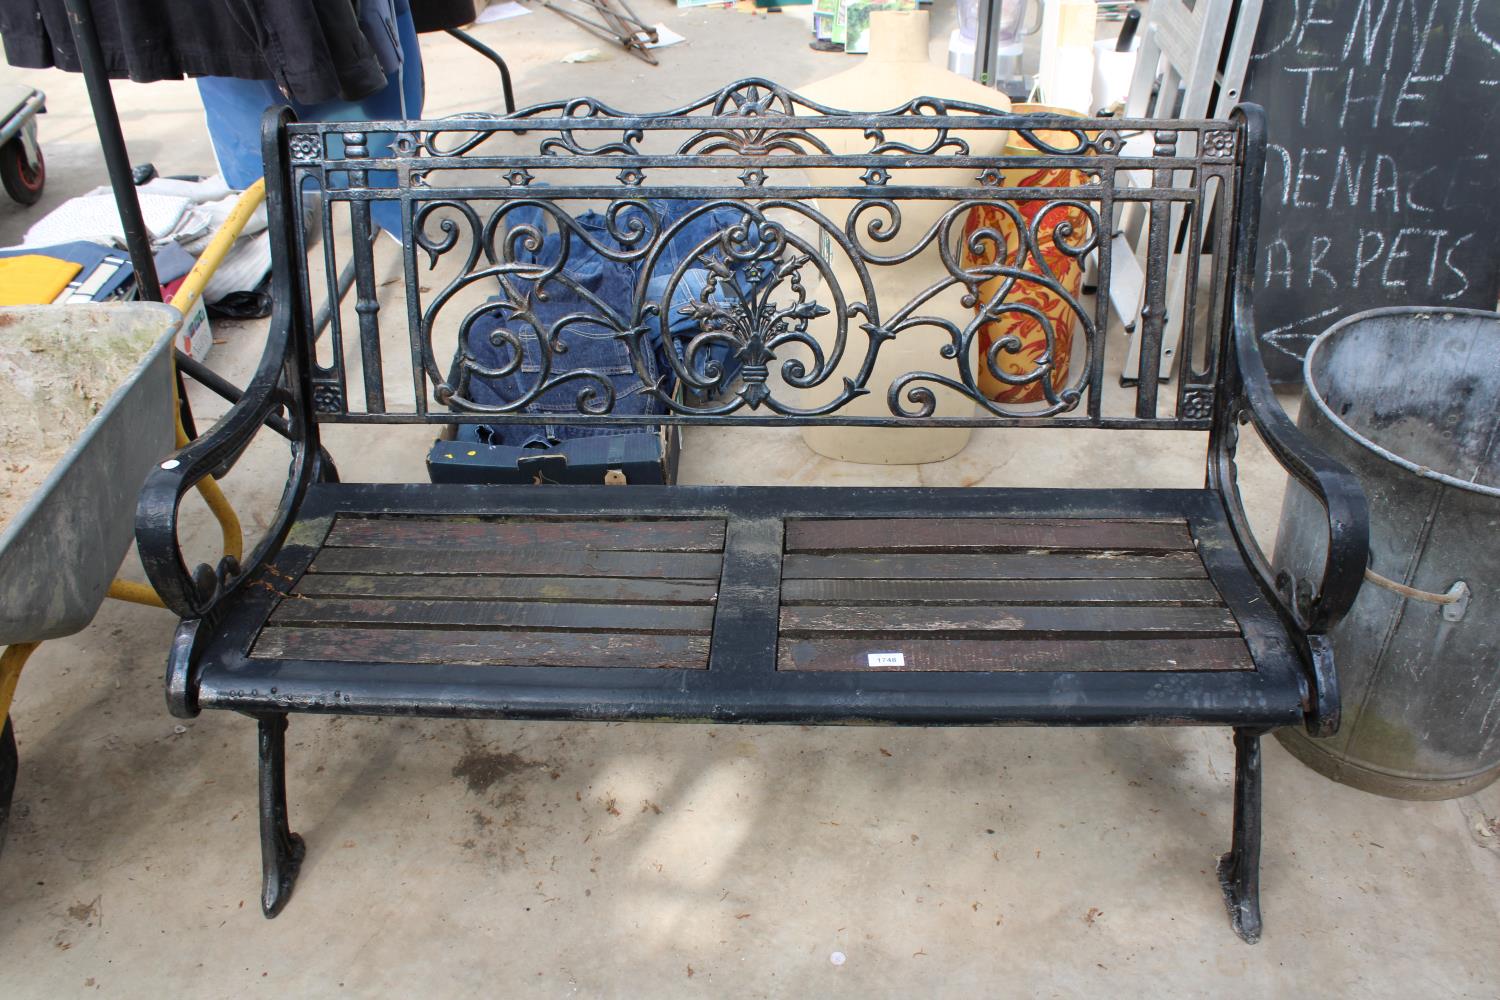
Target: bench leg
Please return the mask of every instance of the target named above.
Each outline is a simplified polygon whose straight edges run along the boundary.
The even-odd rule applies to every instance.
[[[286,798],[285,765],[285,737],[287,718],[285,714],[259,717],[259,801],[263,878],[262,909],[267,918],[275,917],[289,901],[305,852],[303,839],[289,830]]]
[[[1259,900],[1259,870],[1261,839],[1262,789],[1260,739],[1265,730],[1256,728],[1235,728],[1234,735],[1236,762],[1232,849],[1220,858],[1217,870],[1233,929],[1248,943],[1257,943],[1262,927]]]

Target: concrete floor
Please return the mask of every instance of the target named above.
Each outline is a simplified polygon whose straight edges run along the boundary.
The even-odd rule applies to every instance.
[[[485,723],[295,718],[290,735],[291,811],[310,848],[295,900],[274,923],[259,916],[253,726],[219,714],[179,723],[164,710],[160,671],[173,622],[164,612],[108,602],[89,630],[43,646],[29,665],[14,709],[23,767],[0,879],[0,998],[56,997],[81,990],[128,997],[403,996],[1291,996],[1490,997],[1500,995],[1500,839],[1479,832],[1500,813],[1500,786],[1458,803],[1394,803],[1326,782],[1267,740],[1263,943],[1246,947],[1229,931],[1212,868],[1229,837],[1232,753],[1225,732],[1210,730],[921,730]],[[1198,485],[1202,442],[1175,436],[988,431],[950,462],[888,470],[816,458],[792,432],[756,431],[744,451],[689,434],[682,478],[699,482]],[[558,59],[595,42],[546,12],[478,31],[510,57],[522,101],[594,93],[634,108],[663,107],[744,74],[801,83],[845,64],[806,49],[806,8],[772,17],[644,3],[691,42],[664,52],[658,70],[606,49],[604,61],[563,66]],[[51,205],[105,180],[78,78],[2,69],[0,80],[23,79],[47,90],[52,111],[41,123],[51,182],[43,206],[0,206],[0,242],[11,243]],[[177,174],[213,168],[193,86],[117,86],[133,157]],[[442,36],[426,42],[430,114],[499,105],[494,77],[459,45]],[[346,479],[421,479],[422,435],[394,435],[371,448],[335,433],[331,442]],[[252,534],[264,527],[285,463],[270,450],[251,453],[226,484]],[[243,380],[260,354],[261,324],[221,324],[212,365]],[[1246,484],[1261,526],[1274,525],[1282,482],[1263,457],[1247,456]],[[213,525],[195,511],[188,541],[212,549]]]

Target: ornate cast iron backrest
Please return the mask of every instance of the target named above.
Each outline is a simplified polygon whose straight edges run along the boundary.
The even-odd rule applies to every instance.
[[[505,117],[473,116],[422,122],[289,124],[274,154],[304,209],[291,224],[306,266],[295,267],[302,341],[311,347],[314,406],[321,419],[342,421],[536,423],[539,405],[550,423],[688,423],[1033,424],[1207,429],[1213,411],[1225,336],[1225,303],[1244,130],[1238,123],[1021,116],[926,97],[878,114],[824,108],[766,81],[745,80],[668,113],[628,114],[587,98],[541,105]],[[1143,344],[1142,377],[1133,392],[1104,384],[1110,285],[1130,265],[1145,273],[1136,331]],[[1181,345],[1158,383],[1156,349],[1174,312],[1183,324]],[[353,291],[320,334],[315,309],[351,271]],[[1210,256],[1185,252],[1184,279],[1168,282],[1168,259],[1174,247],[1203,247]],[[1139,253],[1113,235],[1135,205]],[[1079,280],[1089,257],[1096,259],[1098,293],[1085,295]],[[376,221],[405,233],[401,243],[373,235]],[[655,397],[651,416],[620,404]]]

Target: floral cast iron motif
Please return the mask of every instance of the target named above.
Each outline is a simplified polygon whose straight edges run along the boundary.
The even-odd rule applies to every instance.
[[[291,138],[289,142],[289,149],[291,157],[296,161],[303,162],[316,160],[321,152],[321,143],[316,135],[299,135]]]
[[[696,364],[705,347],[717,342],[729,346],[742,366],[743,387],[736,394],[753,409],[772,400],[767,384],[769,366],[783,345],[796,343],[808,348],[814,358],[813,371],[822,369],[819,345],[808,333],[808,321],[829,313],[829,309],[809,299],[800,270],[814,258],[812,252],[788,251],[787,235],[780,226],[764,221],[754,226],[748,211],[744,225],[719,233],[715,250],[704,249],[692,256],[706,265],[709,275],[698,298],[678,308],[696,321],[700,332],[690,340],[680,355],[674,351],[669,356],[679,378],[690,388],[711,393],[723,389],[723,370],[712,361]],[[792,386],[807,381],[807,367],[793,358],[785,364],[783,374]],[[730,262],[748,264],[745,272],[752,285],[747,295],[736,280]],[[791,300],[780,306],[771,296],[787,291]],[[634,342],[641,328],[637,326],[630,336]],[[662,305],[653,303],[649,310],[656,313]],[[638,343],[632,343],[636,354],[642,349]]]
[[[343,407],[343,399],[341,389],[336,385],[321,384],[315,386],[313,392],[313,404],[315,411],[322,413],[339,413]]]
[[[1209,386],[1193,386],[1185,389],[1182,396],[1181,411],[1182,415],[1191,419],[1207,419],[1212,416],[1215,397],[1213,387]]]
[[[1207,157],[1218,158],[1229,158],[1235,155],[1237,148],[1237,133],[1227,130],[1210,130],[1203,135],[1204,153]]]

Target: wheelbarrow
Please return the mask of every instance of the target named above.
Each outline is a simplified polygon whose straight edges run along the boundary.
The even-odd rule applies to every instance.
[[[143,302],[83,305],[0,308],[0,441],[4,441],[0,504],[0,648],[0,716],[5,719],[0,741],[0,844],[3,840],[17,769],[17,748],[8,710],[23,663],[38,642],[75,633],[92,621],[132,540],[136,497],[150,467],[174,446],[173,342],[182,318],[178,310],[165,304]]]
[[[24,85],[0,85],[0,160],[0,185],[14,201],[27,206],[35,204],[42,196],[46,177],[44,160],[37,138],[37,115],[45,111],[45,95],[40,91]]]
[[[88,624],[105,597],[156,607],[166,606],[148,584],[112,578],[133,536],[136,497],[152,461],[189,441],[176,406],[172,347],[180,327],[266,194],[263,180],[247,189],[168,305],[146,302],[0,309],[0,346],[39,328],[48,332],[44,341],[85,346],[115,332],[136,345],[139,360],[15,514],[0,520],[0,793],[0,848],[3,841],[18,770],[18,754],[9,709],[22,668],[40,641],[76,633]],[[219,524],[225,557],[237,560],[242,557],[243,537],[238,518],[213,476],[200,480],[195,487]],[[14,375],[0,362],[0,394],[13,389]],[[6,441],[0,461],[15,461],[0,417],[0,441]],[[80,330],[93,332],[80,340]]]

